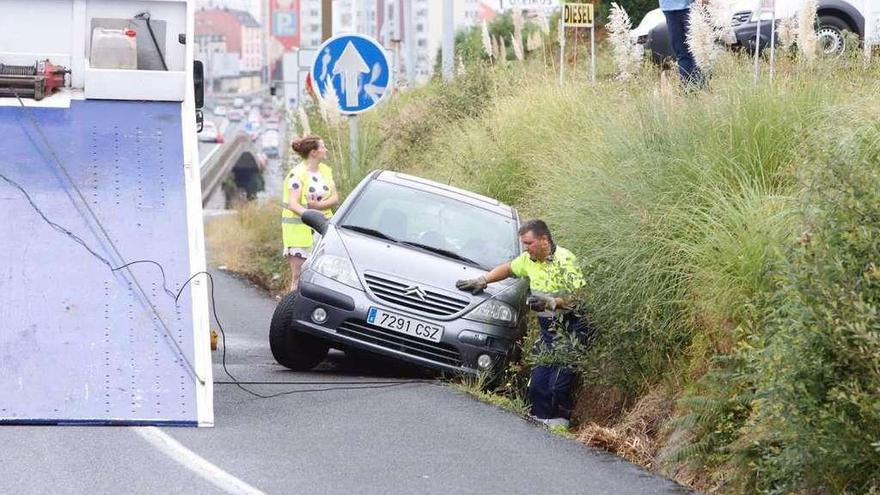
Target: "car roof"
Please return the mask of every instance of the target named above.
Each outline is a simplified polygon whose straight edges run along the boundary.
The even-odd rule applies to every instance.
[[[501,215],[516,218],[515,209],[497,200],[449,185],[394,171],[378,171],[373,179],[402,185],[416,189],[453,198],[472,205],[489,210]]]

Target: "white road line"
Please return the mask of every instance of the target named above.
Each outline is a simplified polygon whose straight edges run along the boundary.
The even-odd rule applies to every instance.
[[[159,450],[191,471],[228,493],[234,495],[266,495],[262,491],[231,475],[190,450],[156,427],[131,427],[136,433]]]

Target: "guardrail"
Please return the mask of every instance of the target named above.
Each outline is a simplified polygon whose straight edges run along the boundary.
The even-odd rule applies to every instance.
[[[227,174],[238,164],[243,155],[251,154],[252,160],[247,160],[257,169],[257,152],[248,135],[244,132],[240,132],[212,152],[201,167],[201,177],[202,203],[204,204],[208,199],[222,183]]]

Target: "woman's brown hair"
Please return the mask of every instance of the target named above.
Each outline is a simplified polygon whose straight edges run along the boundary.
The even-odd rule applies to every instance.
[[[294,140],[291,147],[299,155],[304,159],[308,158],[311,151],[318,149],[321,138],[315,135],[308,135],[298,139]]]

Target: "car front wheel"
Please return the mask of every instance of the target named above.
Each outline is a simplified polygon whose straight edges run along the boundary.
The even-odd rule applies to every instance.
[[[845,52],[846,46],[846,40],[845,33],[850,31],[848,24],[843,20],[833,16],[819,16],[817,35],[820,52],[823,56],[837,56]]]
[[[307,371],[318,365],[327,356],[329,349],[328,345],[315,337],[301,332],[292,327],[294,305],[297,295],[294,291],[285,296],[276,308],[271,321],[269,336],[270,348],[273,356],[278,363],[290,369],[297,371]]]

